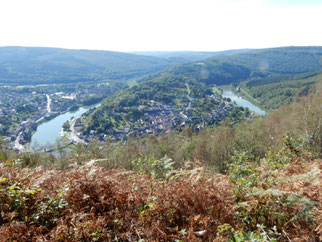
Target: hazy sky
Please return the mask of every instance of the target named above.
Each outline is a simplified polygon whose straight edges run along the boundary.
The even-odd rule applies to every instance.
[[[0,46],[43,46],[82,49],[99,49],[120,51],[159,50],[188,50],[211,51],[242,48],[260,48],[295,45],[322,45],[322,0],[180,0],[0,0]]]

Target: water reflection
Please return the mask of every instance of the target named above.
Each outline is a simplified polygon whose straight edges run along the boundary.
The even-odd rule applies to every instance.
[[[80,115],[86,112],[89,108],[85,108],[81,107],[75,112],[69,112],[62,114],[51,120],[40,125],[37,129],[37,130],[33,135],[31,141],[30,148],[35,148],[41,146],[45,146],[54,144],[59,137],[60,139],[60,132],[64,123],[72,118]]]
[[[236,104],[240,106],[249,108],[250,110],[255,112],[256,113],[260,115],[265,115],[266,113],[266,112],[257,106],[250,102],[235,94],[232,90],[226,89],[221,89],[223,90],[222,95],[223,97],[230,98],[231,100],[236,102]]]

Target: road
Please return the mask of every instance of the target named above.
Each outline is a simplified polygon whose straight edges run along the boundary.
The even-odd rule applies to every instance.
[[[20,132],[16,139],[14,143],[14,149],[16,149],[20,151],[21,152],[23,152],[25,149],[25,147],[18,142],[20,141],[22,134],[22,132]]]
[[[86,143],[86,142],[78,137],[77,132],[74,127],[77,119],[81,118],[80,117],[77,117],[73,118],[70,122],[70,128],[71,132],[68,132],[67,136],[69,140],[70,140],[75,143],[87,144]]]
[[[51,107],[51,99],[49,95],[47,94],[46,93],[47,103],[47,112],[50,113],[52,112]]]
[[[189,103],[187,108],[186,109],[186,110],[191,108],[191,104],[192,100],[190,96],[191,90],[190,92],[190,88],[188,84],[189,83],[185,83],[185,84],[187,88],[187,93],[188,91],[187,98],[189,99]]]

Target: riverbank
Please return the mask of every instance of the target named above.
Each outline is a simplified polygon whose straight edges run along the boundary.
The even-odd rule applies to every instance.
[[[245,107],[256,113],[260,115],[265,115],[267,114],[267,110],[266,110],[261,106],[257,100],[253,98],[243,90],[242,90],[238,87],[236,88],[230,85],[228,86],[229,85],[225,86],[218,86],[218,88],[222,91],[221,95],[226,98],[230,98],[232,101],[236,102],[236,104],[240,106]],[[242,92],[243,93],[245,94],[243,96]]]
[[[80,143],[81,144],[86,144],[88,143],[78,137],[80,136],[79,135],[76,130],[75,127],[76,122],[80,119],[80,116],[78,116],[69,121],[70,125],[70,127],[69,131],[64,131],[63,127],[60,132],[60,136],[63,137],[65,137],[73,143],[76,144]]]
[[[30,146],[31,148],[35,146],[40,146],[53,145],[60,137],[62,127],[65,122],[86,112],[88,109],[81,107],[75,112],[65,112],[57,116],[53,119],[43,123],[37,127],[37,130],[33,135],[31,139]]]
[[[37,130],[32,136],[30,144],[29,143],[30,148],[37,146],[51,146],[55,144],[57,140],[64,136],[68,138],[72,143],[80,143],[84,144],[87,143],[78,137],[77,131],[74,127],[77,119],[79,119],[81,115],[90,110],[92,111],[101,104],[96,104],[89,106],[84,106],[79,108],[75,111],[67,111],[60,114],[55,117],[55,118],[43,123],[37,127]],[[67,121],[71,122],[72,132],[65,132],[61,129],[66,121]]]

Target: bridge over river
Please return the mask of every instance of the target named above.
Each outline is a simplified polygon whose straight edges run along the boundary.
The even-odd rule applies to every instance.
[[[65,149],[69,147],[70,145],[75,144],[77,143],[74,142],[69,142],[67,143],[63,143],[65,144],[61,146],[57,145],[50,145],[42,146],[38,148],[34,149],[32,149],[34,153],[35,152],[44,152],[48,153],[57,151],[61,149]]]

